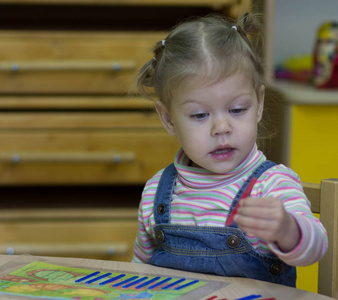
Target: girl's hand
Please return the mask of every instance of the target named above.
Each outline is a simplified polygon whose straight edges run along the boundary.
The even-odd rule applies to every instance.
[[[295,248],[299,241],[300,237],[300,230],[294,218],[290,214],[285,211],[282,201],[274,198],[253,198],[250,197],[240,200],[240,205],[236,215],[235,215],[234,220],[240,229],[249,234],[255,235],[269,242],[276,242],[281,251],[285,252],[289,252]]]

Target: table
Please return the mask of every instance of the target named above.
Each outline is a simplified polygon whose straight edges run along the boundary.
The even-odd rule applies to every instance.
[[[254,295],[262,295],[256,300],[274,298],[277,300],[293,299],[291,300],[317,300],[334,299],[329,297],[297,289],[275,284],[255,280],[244,278],[224,277],[194,273],[171,269],[157,267],[149,265],[123,262],[77,258],[48,257],[24,255],[0,255],[0,270],[4,271],[8,265],[13,264],[19,260],[23,260],[28,262],[39,261],[65,266],[75,266],[79,268],[100,270],[104,271],[113,270],[119,272],[128,272],[135,273],[139,275],[143,274],[180,277],[196,279],[203,281],[214,282],[223,282],[225,287],[221,288],[201,297],[196,298],[196,295],[193,299],[233,300]],[[0,294],[0,299],[33,299],[28,297],[18,297],[8,296]]]

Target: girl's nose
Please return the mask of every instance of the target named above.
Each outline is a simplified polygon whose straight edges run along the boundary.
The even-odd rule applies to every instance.
[[[229,134],[232,132],[232,127],[229,120],[225,117],[223,116],[215,119],[213,123],[212,134],[212,136],[215,136]]]

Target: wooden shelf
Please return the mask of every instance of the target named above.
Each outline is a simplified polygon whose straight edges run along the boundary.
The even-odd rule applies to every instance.
[[[201,6],[222,7],[226,6],[237,5],[239,1],[237,0],[181,0],[0,0],[0,4],[42,4],[46,5],[51,4],[68,4],[75,5],[73,4],[86,5],[108,5],[147,6]]]
[[[129,93],[138,70],[153,57],[151,49],[156,42],[165,38],[172,26],[192,16],[201,16],[217,12],[236,18],[251,7],[251,0],[0,0],[0,172],[3,201],[0,219],[0,252],[26,253],[44,255],[70,256],[131,261],[133,254],[133,248],[138,226],[137,217],[139,201],[145,182],[160,170],[172,162],[179,147],[177,139],[167,134],[154,109],[154,103]]]

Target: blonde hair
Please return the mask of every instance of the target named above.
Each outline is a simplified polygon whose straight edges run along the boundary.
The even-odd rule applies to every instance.
[[[261,28],[256,16],[250,14],[246,14],[236,22],[231,21],[221,15],[210,15],[189,20],[175,27],[163,41],[158,41],[152,49],[154,56],[140,70],[135,82],[136,92],[146,98],[160,100],[169,108],[174,94],[184,88],[192,88],[196,86],[207,85],[231,74],[241,68],[252,75],[254,87],[258,90],[262,84],[263,68],[259,56],[248,37],[250,34],[260,38]]]
[[[243,71],[252,78],[253,85],[258,95],[263,82],[263,68],[260,58],[259,48],[262,44],[262,25],[257,14],[246,13],[236,21],[227,19],[224,15],[209,15],[204,17],[192,18],[176,26],[163,41],[158,41],[152,49],[153,57],[140,70],[135,81],[135,88],[137,93],[146,98],[154,100],[160,100],[170,112],[171,102],[176,93],[196,87],[209,85],[238,71]],[[270,136],[261,120],[258,129],[258,135],[261,145],[262,140]]]

